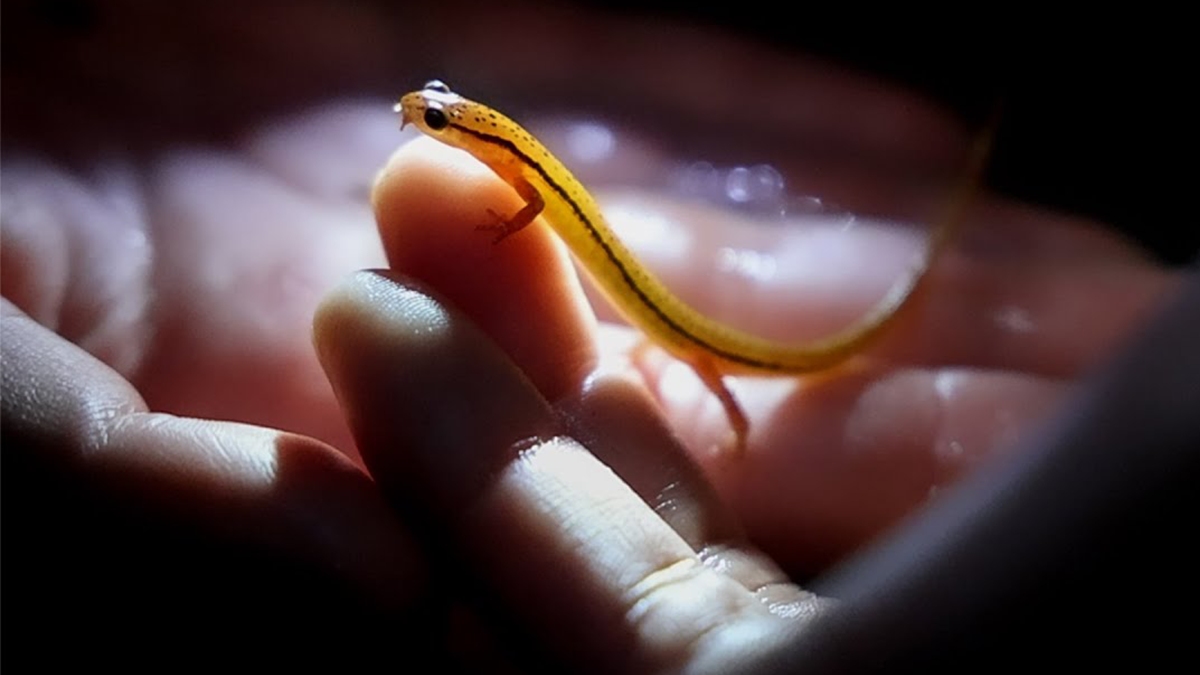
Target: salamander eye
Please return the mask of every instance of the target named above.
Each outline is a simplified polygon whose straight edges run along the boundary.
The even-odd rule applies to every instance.
[[[448,119],[445,113],[440,108],[426,108],[424,115],[424,122],[429,128],[436,131],[444,129],[448,124]]]
[[[451,94],[450,89],[447,84],[440,80],[435,79],[426,82],[423,88],[426,90],[430,90],[444,94]]]

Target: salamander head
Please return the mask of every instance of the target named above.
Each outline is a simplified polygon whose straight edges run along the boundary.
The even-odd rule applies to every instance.
[[[473,103],[455,93],[441,80],[431,80],[420,90],[405,94],[393,109],[402,115],[401,129],[412,123],[422,132],[434,137],[440,137],[445,130],[450,127],[452,122],[463,118]]]

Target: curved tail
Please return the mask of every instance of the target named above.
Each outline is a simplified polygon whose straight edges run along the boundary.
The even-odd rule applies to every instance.
[[[991,152],[1000,117],[998,105],[983,129],[976,137],[970,149],[962,179],[955,188],[938,219],[923,250],[913,261],[905,277],[893,285],[879,302],[851,324],[831,335],[800,345],[795,345],[779,350],[772,359],[782,371],[810,371],[832,366],[856,353],[868,342],[884,330],[909,299],[920,287],[937,257],[961,226],[972,198],[978,193]]]

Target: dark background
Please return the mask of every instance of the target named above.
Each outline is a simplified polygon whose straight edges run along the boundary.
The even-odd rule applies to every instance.
[[[1018,198],[1105,221],[1141,243],[1161,259],[1178,265],[1193,260],[1200,249],[1200,231],[1191,201],[1196,110],[1192,97],[1196,79],[1196,35],[1188,33],[1189,22],[1182,17],[1142,10],[1108,17],[1089,9],[1088,14],[1054,14],[971,4],[970,13],[957,10],[883,17],[865,9],[842,16],[809,15],[806,7],[788,5],[792,18],[734,3],[684,9],[672,3],[658,4],[657,13],[730,29],[769,43],[871,73],[940,100],[969,119],[982,120],[998,99],[1004,112],[988,180],[995,188]]]

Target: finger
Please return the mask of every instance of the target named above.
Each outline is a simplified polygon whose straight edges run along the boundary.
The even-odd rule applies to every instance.
[[[535,626],[540,644],[552,646],[567,663],[599,670],[643,672],[731,654],[732,645],[770,644],[784,628],[745,587],[705,566],[688,544],[607,467],[564,432],[564,424],[533,384],[475,324],[424,289],[402,285],[383,273],[360,273],[326,299],[316,317],[316,345],[373,473],[395,499],[428,512],[452,547],[466,554],[470,567],[505,606]]]
[[[303,565],[351,589],[371,605],[396,610],[410,605],[420,586],[421,569],[406,535],[369,479],[335,450],[311,439],[248,425],[183,418],[148,412],[139,394],[115,372],[36,323],[5,301],[3,319],[3,432],[6,457],[77,482],[100,495],[105,502],[123,504],[150,520],[168,521],[206,540],[225,542]]]
[[[390,267],[431,285],[482,326],[507,353],[534,356],[519,361],[526,373],[547,398],[554,399],[575,388],[596,363],[593,334],[595,325],[570,270],[564,247],[538,222],[496,244],[490,234],[476,231],[476,226],[487,221],[487,207],[507,216],[524,206],[517,194],[482,164],[431,139],[420,138],[402,147],[391,159],[378,179],[372,199]]]
[[[664,428],[645,389],[633,380],[627,363],[600,364],[595,321],[581,293],[578,280],[560,242],[538,222],[497,245],[474,229],[492,203],[499,213],[512,213],[521,206],[513,191],[477,162],[431,141],[417,141],[398,151],[382,174],[373,197],[387,254],[393,267],[438,289],[494,339],[569,423],[569,429],[621,475],[646,501],[663,509],[663,513],[695,547],[727,542],[740,536],[736,523]]]

